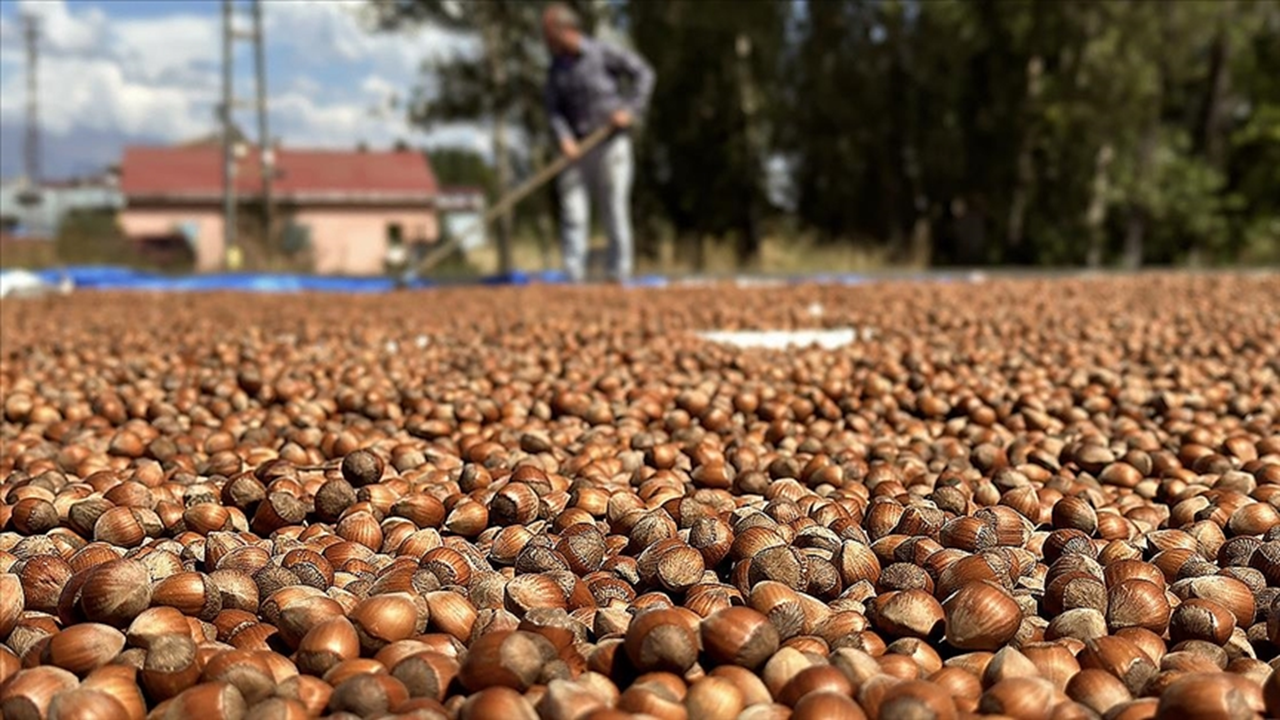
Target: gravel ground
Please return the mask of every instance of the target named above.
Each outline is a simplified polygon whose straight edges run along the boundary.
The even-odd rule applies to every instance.
[[[7,718],[353,717],[732,718],[1249,718],[1280,715],[1280,275],[1149,273],[1135,276],[988,277],[929,283],[889,279],[855,286],[718,284],[657,289],[602,287],[457,288],[379,296],[85,293],[0,303],[0,715]],[[850,342],[789,347],[776,331],[823,329]],[[709,332],[770,331],[768,348],[716,342]]]

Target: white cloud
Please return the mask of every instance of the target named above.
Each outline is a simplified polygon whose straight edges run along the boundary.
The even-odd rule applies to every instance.
[[[38,19],[42,41],[47,49],[57,54],[68,55],[99,55],[105,51],[108,31],[108,18],[98,7],[91,7],[72,12],[64,0],[18,0],[18,15],[29,14]]]
[[[264,4],[264,23],[267,36],[293,50],[317,65],[332,63],[335,59],[368,62],[383,73],[413,78],[425,59],[439,59],[474,50],[475,42],[471,38],[427,26],[404,29],[394,34],[370,32],[362,23],[362,13],[368,9],[365,0],[307,0],[288,2],[273,2]],[[330,54],[315,52],[320,47],[328,49]]]
[[[178,1],[171,4],[172,12],[144,17],[113,17],[109,3],[100,8],[59,0],[19,0],[17,11],[36,14],[41,21],[40,99],[42,123],[50,134],[73,133],[79,128],[117,136],[148,137],[177,142],[210,132],[221,93],[221,19],[217,11],[196,11]],[[369,32],[361,21],[366,0],[293,1],[264,3],[272,132],[293,146],[350,147],[361,140],[377,148],[402,139],[414,144],[485,144],[486,133],[466,125],[445,126],[425,133],[407,123],[402,106],[395,104],[421,82],[422,61],[474,50],[473,39],[427,26],[391,34]],[[20,24],[12,15],[0,23],[0,117],[10,127],[21,126],[25,103],[26,76]],[[237,43],[236,92],[241,98],[252,90],[251,59],[247,43]],[[249,130],[255,127],[250,114],[241,110],[236,119]],[[238,21],[248,25],[247,12]]]
[[[219,23],[208,18],[190,15],[172,15],[144,19],[140,18],[114,24],[112,34],[115,47],[114,55],[130,77],[152,82],[217,83],[219,79],[217,70],[221,61],[221,36]]]

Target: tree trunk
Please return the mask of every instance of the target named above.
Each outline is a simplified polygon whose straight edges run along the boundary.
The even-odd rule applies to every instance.
[[[926,210],[918,214],[913,227],[910,245],[910,261],[912,265],[920,267],[929,267],[932,263],[933,242],[932,237],[932,227]]]
[[[1201,130],[1199,141],[1202,151],[1209,165],[1215,169],[1222,170],[1225,159],[1225,105],[1230,86],[1230,47],[1229,38],[1225,28],[1220,27],[1213,42],[1210,61],[1210,81],[1203,103],[1200,122]]]
[[[1132,271],[1141,267],[1143,260],[1145,235],[1148,222],[1148,215],[1144,207],[1132,207],[1129,213],[1125,240],[1124,259],[1124,267]],[[1158,139],[1159,122],[1158,117],[1148,124],[1140,144],[1137,171],[1140,179],[1150,174]]]
[[[507,74],[504,62],[500,28],[496,19],[491,16],[485,26],[485,50],[495,89],[491,116],[493,124],[492,135],[496,181],[500,194],[506,192],[510,185],[510,159],[507,139],[506,86]],[[511,242],[513,216],[509,209],[499,219],[496,225],[496,238],[499,255],[499,274],[508,275],[513,269]]]
[[[1107,197],[1110,185],[1109,168],[1114,156],[1114,151],[1111,143],[1104,143],[1099,149],[1095,159],[1095,169],[1089,205],[1086,212],[1085,223],[1089,242],[1086,263],[1089,268],[1097,268],[1101,266],[1103,254],[1104,230],[1107,213]]]
[[[1023,115],[1024,119],[1024,129],[1019,146],[1017,160],[1017,180],[1012,194],[1006,239],[1008,247],[1020,256],[1024,238],[1025,217],[1035,177],[1032,155],[1037,139],[1037,127],[1034,121],[1042,85],[1043,61],[1039,55],[1034,55],[1028,61],[1026,70],[1027,80],[1027,93]]]
[[[1204,98],[1200,122],[1201,126],[1199,145],[1208,165],[1219,172],[1224,172],[1226,168],[1226,137],[1227,121],[1225,107],[1230,85],[1230,44],[1226,26],[1230,19],[1231,10],[1229,5],[1224,12],[1228,16],[1222,18],[1211,49],[1210,66],[1210,82]],[[1203,249],[1196,240],[1190,249],[1187,262],[1190,267],[1199,267],[1203,262]]]
[[[757,108],[756,90],[750,67],[752,48],[751,39],[744,33],[739,33],[736,38],[735,47],[738,86],[744,133],[742,140],[745,147],[746,165],[754,175],[744,179],[744,197],[737,244],[737,262],[740,268],[749,266],[759,257],[760,241],[757,219],[759,173],[763,172],[762,147],[756,114]]]
[[[1143,209],[1135,207],[1130,209],[1129,214],[1125,239],[1124,267],[1129,270],[1136,270],[1141,267],[1143,256],[1143,246],[1147,224],[1147,215]]]

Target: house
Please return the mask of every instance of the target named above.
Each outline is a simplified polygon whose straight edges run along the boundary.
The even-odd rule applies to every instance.
[[[418,151],[316,150],[276,148],[272,190],[276,229],[286,246],[308,246],[315,273],[365,275],[382,273],[388,245],[393,237],[410,244],[439,241],[442,192],[426,157]],[[221,148],[208,142],[175,146],[127,147],[121,165],[120,189],[126,201],[119,220],[125,235],[140,241],[185,238],[194,252],[197,270],[210,271],[224,268],[223,187],[223,157]],[[236,192],[242,208],[254,208],[260,204],[262,176],[259,151],[242,145],[236,155]],[[251,223],[237,223],[243,233]]]
[[[57,236],[63,221],[70,213],[78,211],[115,211],[122,203],[115,174],[109,171],[100,175],[45,182],[34,186],[23,178],[0,182],[0,235],[8,239],[28,239],[34,242],[52,240]]]

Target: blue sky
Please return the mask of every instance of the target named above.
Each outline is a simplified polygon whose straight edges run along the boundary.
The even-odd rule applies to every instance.
[[[118,159],[122,146],[135,142],[175,142],[206,135],[215,129],[214,110],[221,93],[221,0],[0,0],[0,176],[11,177],[21,171],[26,75],[20,15],[28,12],[40,18],[42,30],[40,70],[44,171],[47,178],[92,172]],[[423,78],[420,68],[425,60],[471,49],[471,40],[430,28],[394,35],[369,33],[362,22],[363,0],[263,0],[272,131],[285,145],[315,147],[388,146],[400,138],[421,145],[456,144],[483,150],[483,134],[469,126],[443,127],[428,134],[407,125],[402,111],[391,106],[393,97],[405,98]],[[253,93],[251,44],[237,42],[237,96]],[[240,110],[236,119],[251,135],[257,131],[251,112]],[[249,3],[239,0],[238,21],[249,26]]]

